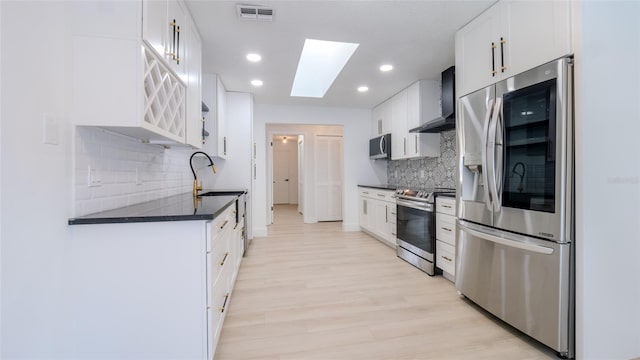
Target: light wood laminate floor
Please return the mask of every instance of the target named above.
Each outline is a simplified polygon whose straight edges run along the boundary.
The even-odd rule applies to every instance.
[[[430,277],[396,257],[394,250],[362,232],[342,232],[340,223],[303,224],[295,206],[276,206],[274,223],[269,229],[269,237],[255,239],[242,263],[216,353],[216,359],[487,359],[549,359],[555,354],[494,319],[458,295],[453,284],[440,276]]]

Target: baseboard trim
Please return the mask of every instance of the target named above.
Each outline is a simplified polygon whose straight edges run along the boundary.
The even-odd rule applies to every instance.
[[[344,232],[354,232],[361,231],[361,229],[358,223],[344,223],[343,221],[342,228]]]
[[[267,227],[263,227],[261,228],[254,228],[253,231],[253,238],[262,237],[266,237],[268,236],[268,232]]]

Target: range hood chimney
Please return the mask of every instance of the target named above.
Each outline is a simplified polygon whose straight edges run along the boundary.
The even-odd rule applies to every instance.
[[[453,129],[455,128],[455,67],[451,65],[451,67],[442,72],[442,83],[441,106],[441,110],[442,116],[427,122],[418,127],[408,130],[412,133],[436,133]]]

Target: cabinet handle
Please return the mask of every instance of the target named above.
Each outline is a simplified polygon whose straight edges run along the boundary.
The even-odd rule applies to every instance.
[[[452,259],[448,257],[444,256],[442,256],[442,258],[450,262],[452,261]]]
[[[227,225],[228,221],[229,220],[225,220],[223,224],[221,225],[220,229],[222,229]]]
[[[385,205],[385,223],[388,223],[388,205]]]
[[[364,192],[364,191],[361,193],[366,194],[367,194],[368,196],[369,192]]]
[[[223,137],[223,154],[226,155],[227,155],[227,141],[226,137],[227,136]]]
[[[404,139],[404,155],[406,155],[406,151],[407,153],[406,148],[406,137],[404,137],[403,141]]]
[[[395,236],[396,236],[396,233],[390,233]]]
[[[235,226],[234,225],[234,230],[236,230],[238,226],[237,222]]]
[[[225,296],[225,297],[222,307],[220,308],[220,312],[223,313],[225,309],[226,305],[229,295],[229,294],[228,292]]]
[[[171,60],[175,60],[175,52],[176,32],[176,27],[177,25],[175,19],[172,19],[174,20],[168,24],[172,27],[173,34],[172,32],[172,42],[170,50],[167,54],[167,55],[171,56]]]
[[[448,209],[453,208],[449,205],[440,205],[444,208],[450,208]]]
[[[223,266],[224,265],[229,254],[230,253],[226,252],[221,262],[220,261],[220,266]]]
[[[175,59],[177,64],[179,65],[180,63],[180,57],[179,53],[180,45],[180,26],[178,26],[176,27],[177,39],[176,53],[176,57]]]
[[[383,194],[377,194],[378,197],[385,197],[385,195]]]
[[[253,158],[256,159],[256,152],[257,154],[256,149],[256,144],[254,141],[253,148]]]
[[[452,232],[452,229],[447,228],[443,227],[441,227],[442,229],[447,231]]]
[[[418,147],[419,135],[417,134],[415,134],[415,152],[417,155],[418,151]]]
[[[500,38],[501,56],[501,71],[503,74],[506,69],[506,67],[504,64],[504,45],[506,42],[503,38],[503,37]]]
[[[495,69],[495,52],[496,46],[494,42],[491,43],[492,59],[492,77],[495,77],[497,73]]]
[[[254,164],[253,168],[254,176],[254,180],[258,179],[257,178],[257,175],[256,164]]]

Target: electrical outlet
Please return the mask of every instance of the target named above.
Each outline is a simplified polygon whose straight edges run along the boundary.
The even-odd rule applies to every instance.
[[[99,170],[90,166],[88,168],[88,186],[91,187],[97,187],[101,186],[101,175]]]

